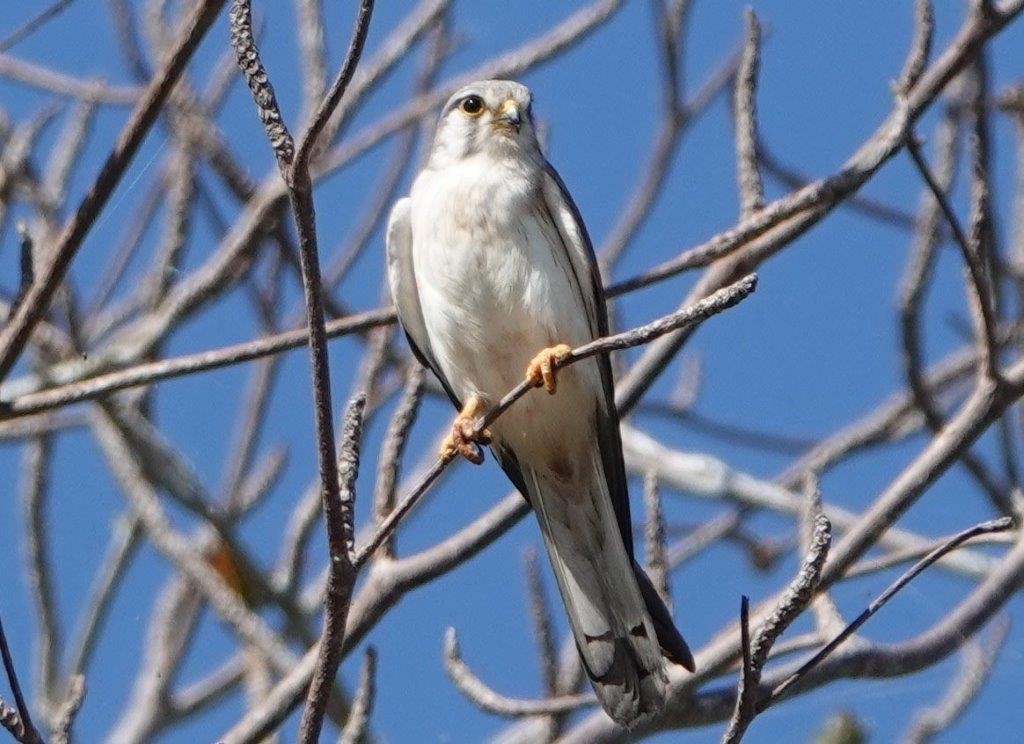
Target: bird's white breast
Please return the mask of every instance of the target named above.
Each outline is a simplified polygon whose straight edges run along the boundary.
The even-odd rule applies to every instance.
[[[477,393],[492,403],[520,382],[531,358],[543,348],[562,342],[574,347],[593,337],[571,269],[556,227],[545,217],[540,186],[541,172],[519,161],[496,161],[480,155],[441,169],[427,169],[417,178],[411,193],[411,218],[414,264],[423,315],[433,352],[443,373],[462,401]],[[560,373],[557,396],[530,394],[501,419],[494,433],[521,448],[524,443],[571,436],[571,419],[584,424],[590,417],[600,385],[595,364],[582,363]]]

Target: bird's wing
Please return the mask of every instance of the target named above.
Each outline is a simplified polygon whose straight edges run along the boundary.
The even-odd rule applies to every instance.
[[[560,177],[550,164],[546,164],[542,188],[544,205],[561,238],[561,247],[567,253],[590,325],[594,338],[608,335],[608,323],[601,282],[593,247],[579,212]],[[604,393],[597,409],[598,430],[597,435],[609,493],[628,556],[633,557],[632,531],[625,471],[620,437],[618,416],[614,401],[614,388],[608,355],[603,354],[596,357]]]
[[[603,394],[597,405],[597,437],[600,459],[607,483],[607,490],[626,552],[631,564],[639,590],[655,628],[659,642],[669,658],[690,670],[694,670],[693,656],[675,625],[668,610],[642,569],[635,563],[632,536],[632,528],[625,471],[610,363],[607,354],[596,356],[602,384]],[[567,253],[594,337],[608,335],[608,325],[601,281],[593,248],[579,212],[554,168],[547,164],[543,186],[544,204],[559,233],[562,248]]]
[[[410,221],[411,201],[406,197],[396,202],[390,213],[386,235],[387,267],[388,279],[398,318],[414,355],[423,365],[431,369],[457,408],[463,407],[450,384],[442,373],[431,348],[419,298],[412,252],[413,241]]]

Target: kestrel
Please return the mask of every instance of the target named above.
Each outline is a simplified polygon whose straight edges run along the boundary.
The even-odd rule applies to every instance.
[[[426,165],[414,181],[410,195],[394,204],[387,229],[388,276],[398,315],[416,357],[432,370],[459,411],[443,449],[479,462],[484,458],[476,444],[489,444],[493,455],[536,514],[584,668],[604,709],[616,722],[629,726],[662,710],[667,683],[666,661],[694,670],[693,656],[647,576],[635,561],[626,480],[610,365],[606,354],[585,360],[555,373],[554,364],[572,348],[607,334],[607,317],[593,249],[579,213],[558,174],[541,153],[532,116],[530,90],[516,82],[495,80],[473,83],[456,92],[443,108]],[[554,396],[527,395],[505,412],[484,436],[472,441],[476,419],[524,377]]]

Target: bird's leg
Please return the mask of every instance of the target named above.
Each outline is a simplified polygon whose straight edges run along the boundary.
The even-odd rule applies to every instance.
[[[557,388],[556,369],[555,365],[568,357],[572,350],[567,344],[562,343],[544,349],[533,357],[527,368],[526,379],[535,387],[543,386],[550,394],[554,394]]]
[[[441,457],[446,458],[454,454],[460,454],[475,465],[483,462],[484,456],[482,451],[478,445],[490,444],[491,438],[490,430],[485,429],[478,433],[475,432],[476,423],[479,416],[487,411],[487,405],[480,396],[473,395],[466,403],[452,424],[451,432],[444,438],[439,453]]]

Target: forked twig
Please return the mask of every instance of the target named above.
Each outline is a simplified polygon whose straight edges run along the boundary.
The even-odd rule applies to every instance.
[[[958,533],[929,553],[903,574],[875,599],[863,611],[826,645],[777,686],[770,693],[758,706],[759,711],[763,711],[781,697],[793,686],[854,633],[898,592],[917,576],[941,558],[975,536],[1010,530],[1014,527],[1014,520],[1008,516],[976,525]]]

